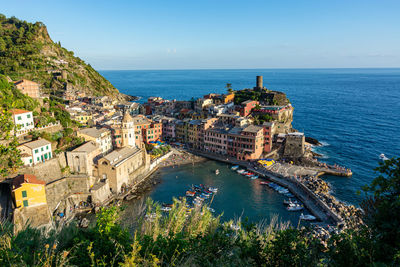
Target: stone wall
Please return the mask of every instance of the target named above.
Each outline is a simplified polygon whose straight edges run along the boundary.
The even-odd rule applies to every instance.
[[[65,177],[47,184],[46,185],[46,193],[47,201],[50,211],[53,212],[58,203],[73,194],[85,194],[89,193],[89,178],[86,176],[76,176],[72,177]]]
[[[19,173],[24,174],[33,174],[39,179],[46,182],[46,184],[59,179],[63,177],[62,176],[59,159],[57,158],[53,158],[49,160],[48,159],[45,163],[41,163],[34,165],[36,166],[28,167],[24,167],[20,169]]]

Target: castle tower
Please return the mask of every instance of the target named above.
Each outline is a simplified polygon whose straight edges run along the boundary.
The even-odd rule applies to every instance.
[[[134,121],[128,111],[125,111],[122,121],[121,130],[122,143],[122,147],[130,146],[135,147],[135,138],[136,140],[134,125]]]

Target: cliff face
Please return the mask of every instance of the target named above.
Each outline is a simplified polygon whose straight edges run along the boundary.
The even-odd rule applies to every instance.
[[[44,24],[39,22],[31,23],[13,18],[8,18],[0,14],[0,74],[6,74],[14,80],[27,79],[35,81],[41,84],[44,91],[61,91],[66,87],[95,96],[106,95],[118,98],[122,97],[113,85],[90,66],[81,59],[74,56],[74,53],[62,47],[60,43],[54,43],[51,39]]]

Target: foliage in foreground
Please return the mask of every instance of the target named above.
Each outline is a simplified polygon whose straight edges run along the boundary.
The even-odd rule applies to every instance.
[[[17,234],[13,234],[11,225],[4,223],[0,225],[0,266],[399,266],[399,227],[388,228],[398,221],[398,192],[400,175],[399,171],[400,159],[393,159],[384,163],[377,169],[381,174],[366,190],[374,195],[363,204],[371,207],[366,212],[367,225],[358,229],[350,229],[330,237],[324,247],[318,238],[313,237],[311,229],[294,229],[285,224],[278,224],[275,218],[270,224],[251,224],[238,221],[220,222],[220,218],[212,215],[206,207],[191,210],[186,207],[186,202],[175,200],[171,212],[162,214],[161,207],[149,199],[142,214],[134,222],[134,233],[132,234],[119,223],[120,208],[114,207],[103,209],[97,216],[96,223],[85,230],[72,225],[61,230],[47,233],[28,227]]]

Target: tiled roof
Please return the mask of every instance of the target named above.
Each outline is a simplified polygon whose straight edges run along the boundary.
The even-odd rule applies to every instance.
[[[20,187],[23,183],[38,184],[45,184],[45,182],[36,178],[36,176],[29,174],[22,174],[13,179],[12,185],[13,183],[13,189],[16,189]]]
[[[19,109],[11,109],[10,112],[14,115],[26,113],[32,112],[30,111]]]

